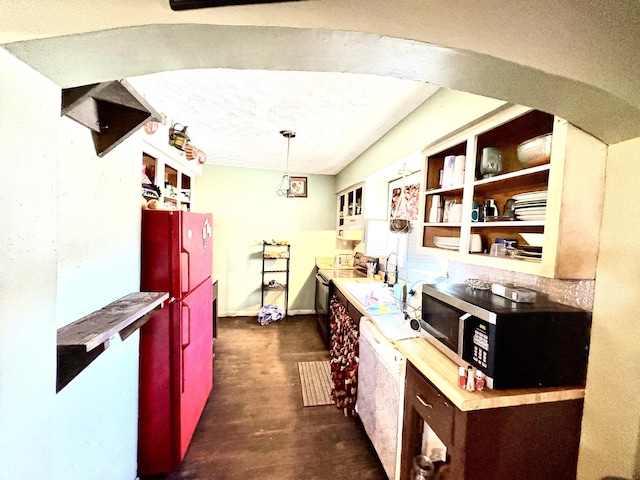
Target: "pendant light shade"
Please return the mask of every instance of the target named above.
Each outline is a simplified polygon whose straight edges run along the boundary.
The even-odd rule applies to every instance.
[[[284,130],[279,132],[287,139],[287,147],[286,168],[276,192],[278,196],[289,198],[294,198],[294,194],[291,189],[290,181],[289,166],[289,160],[290,142],[291,138],[295,137],[296,133],[292,131],[288,130]]]

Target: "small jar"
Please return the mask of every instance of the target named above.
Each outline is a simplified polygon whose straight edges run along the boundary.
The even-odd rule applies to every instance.
[[[433,463],[429,457],[425,455],[419,455],[414,458],[414,462],[411,476],[411,480],[435,480],[435,468]]]
[[[471,392],[475,391],[475,379],[473,371],[473,369],[470,365],[467,370],[467,381],[465,389]]]

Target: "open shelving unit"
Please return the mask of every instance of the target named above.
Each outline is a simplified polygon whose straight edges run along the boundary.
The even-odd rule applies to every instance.
[[[284,294],[284,315],[287,316],[288,312],[289,280],[290,270],[290,244],[287,242],[263,241],[262,260],[261,306],[265,307],[265,301],[269,292],[276,292]]]
[[[604,187],[604,167],[606,159],[606,145],[560,118],[523,106],[509,105],[458,133],[426,147],[423,151],[424,162],[421,207],[421,226],[422,240],[419,252],[425,254],[467,263],[548,277],[569,279],[594,278],[599,238],[598,234]],[[547,191],[546,212],[543,220],[521,220],[473,221],[471,213],[475,203],[481,205],[485,200],[494,199],[501,215],[507,200],[517,195],[539,191]],[[543,235],[542,258],[495,257],[486,253],[497,238],[513,238],[522,243],[521,233],[534,233]],[[517,160],[517,146],[525,141],[546,134],[552,134],[551,159],[543,165],[525,166]],[[443,188],[440,183],[446,156],[465,156],[463,183]],[[453,223],[442,221],[430,222],[429,212],[436,198],[442,203],[452,201],[462,206],[461,221]],[[485,147],[498,147],[502,155],[502,171],[495,176],[484,178],[480,170],[482,152]],[[481,236],[483,252],[470,252],[471,236],[475,234]],[[447,248],[436,244],[435,238],[459,239],[459,247]]]

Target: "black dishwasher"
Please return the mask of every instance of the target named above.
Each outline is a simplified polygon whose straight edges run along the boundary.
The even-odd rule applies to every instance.
[[[316,275],[315,309],[316,313],[317,330],[325,346],[328,350],[330,339],[329,312],[329,303],[332,286],[330,279],[326,277],[320,269]]]
[[[330,349],[330,324],[329,307],[334,287],[331,280],[335,278],[362,278],[367,276],[367,265],[371,263],[374,267],[374,273],[378,272],[379,259],[375,257],[366,256],[357,251],[354,256],[353,268],[319,268],[316,274],[316,283],[315,306],[317,321],[317,329],[321,337],[326,348]]]

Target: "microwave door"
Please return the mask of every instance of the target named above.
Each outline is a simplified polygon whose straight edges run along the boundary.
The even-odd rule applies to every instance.
[[[429,324],[421,320],[420,325],[422,329],[423,329],[430,335],[437,340],[441,342],[451,348],[451,343],[450,345],[449,339],[446,335],[440,332]]]

